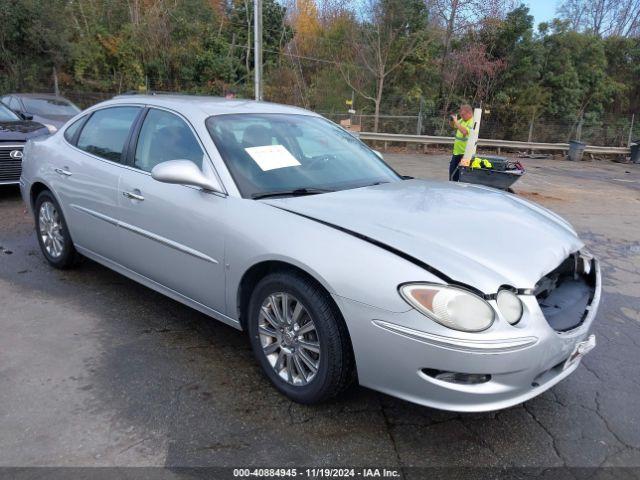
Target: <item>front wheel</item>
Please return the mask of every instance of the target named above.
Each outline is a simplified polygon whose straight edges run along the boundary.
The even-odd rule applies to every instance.
[[[335,305],[325,290],[308,278],[296,272],[277,272],[269,275],[259,282],[252,295],[249,307],[248,329],[254,354],[263,371],[277,389],[296,402],[308,404],[317,403],[337,395],[352,382],[354,375],[353,355],[346,326]]]
[[[77,257],[77,253],[73,245],[66,223],[59,205],[57,201],[49,191],[45,190],[40,193],[36,199],[35,204],[35,217],[36,231],[39,245],[45,257],[49,264],[56,268],[63,269],[69,268],[75,264]]]

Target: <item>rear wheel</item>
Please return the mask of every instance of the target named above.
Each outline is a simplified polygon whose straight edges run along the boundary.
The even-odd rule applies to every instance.
[[[63,214],[58,203],[49,190],[44,190],[37,197],[35,203],[35,220],[37,236],[40,247],[48,263],[56,268],[65,269],[74,265],[77,258],[77,254],[70,237]]]
[[[308,278],[296,272],[281,272],[271,274],[260,281],[253,292],[249,307],[248,329],[254,354],[264,372],[277,389],[293,400],[302,403],[317,403],[337,395],[352,382],[354,375],[353,356],[346,326],[331,299],[324,289]]]

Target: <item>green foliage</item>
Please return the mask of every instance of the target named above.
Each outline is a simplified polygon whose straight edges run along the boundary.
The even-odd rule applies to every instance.
[[[461,102],[483,103],[505,126],[506,136],[526,137],[529,123],[541,117],[559,119],[575,127],[581,118],[585,128],[595,128],[602,114],[640,110],[640,38],[602,37],[572,30],[569,20],[555,20],[535,27],[527,6],[520,6],[500,17],[486,18],[464,29],[456,29],[447,53],[443,45],[443,26],[422,0],[367,0],[359,10],[345,3],[327,14],[307,5],[303,20],[288,11],[279,0],[263,0],[265,93],[268,99],[299,104],[324,112],[346,112],[345,102],[356,88],[356,108],[363,113],[373,113],[380,77],[376,72],[379,52],[386,56],[386,68],[379,107],[382,113],[416,114],[419,109],[441,115]],[[253,0],[3,0],[0,5],[0,90],[52,90],[54,68],[62,90],[113,93],[147,88],[222,95],[230,87],[250,97],[253,86]]]

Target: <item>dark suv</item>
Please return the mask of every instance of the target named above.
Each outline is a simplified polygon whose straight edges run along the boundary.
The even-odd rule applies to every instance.
[[[13,184],[19,183],[21,173],[23,148],[27,140],[39,136],[49,134],[49,129],[41,123],[23,119],[5,105],[0,102],[0,185]]]

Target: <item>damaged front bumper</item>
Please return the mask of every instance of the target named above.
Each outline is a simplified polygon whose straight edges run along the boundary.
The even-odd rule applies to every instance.
[[[579,365],[581,355],[575,355],[578,345],[584,341],[583,351],[589,350],[595,340],[589,336],[590,327],[596,315],[601,296],[601,282],[598,263],[593,261],[594,288],[587,308],[576,327],[566,331],[554,330],[544,315],[539,300],[533,293],[520,296],[524,306],[524,314],[519,324],[511,325],[499,316],[493,326],[485,332],[477,333],[457,332],[437,324],[413,309],[403,313],[393,313],[340,297],[336,298],[349,328],[356,360],[359,381],[362,385],[422,405],[445,410],[472,412],[497,410],[521,403],[540,394],[570,375]]]

